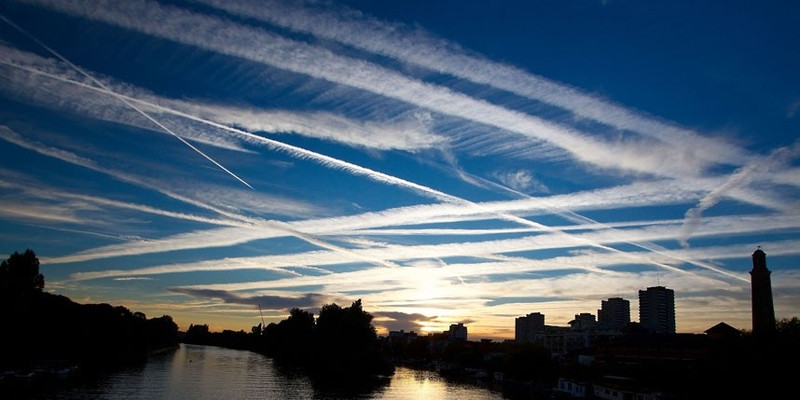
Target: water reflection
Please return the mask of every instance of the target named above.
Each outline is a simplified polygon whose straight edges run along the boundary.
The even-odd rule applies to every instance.
[[[341,381],[314,380],[296,370],[276,366],[272,360],[256,353],[208,346],[184,345],[172,352],[151,357],[145,364],[112,372],[103,377],[72,384],[54,386],[46,389],[30,388],[8,398],[85,400],[90,399],[130,400],[177,399],[214,399],[237,400],[258,398],[295,399],[390,399],[394,400],[443,399],[471,400],[476,399],[503,399],[501,394],[488,388],[446,381],[434,372],[414,370],[400,367],[391,378],[379,378],[343,385]]]

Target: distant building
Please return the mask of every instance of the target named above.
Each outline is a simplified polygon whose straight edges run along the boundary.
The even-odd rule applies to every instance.
[[[448,333],[448,337],[450,341],[467,341],[468,334],[467,327],[462,324],[464,323],[460,323],[456,324],[451,324]]]
[[[741,331],[723,322],[721,322],[704,331],[707,336],[716,339],[720,339],[740,337],[741,335]]]
[[[581,314],[576,314],[574,320],[569,322],[570,328],[574,330],[587,330],[594,329],[597,325],[597,323],[595,315],[588,313],[579,313]]]
[[[776,329],[776,321],[774,311],[770,277],[771,273],[766,266],[766,254],[759,247],[752,255],[751,288],[752,326],[752,332],[754,336],[768,336],[774,334]]]
[[[676,333],[676,329],[674,299],[674,291],[662,286],[655,286],[639,291],[639,311],[640,325],[644,328],[651,332],[658,333]]]
[[[390,343],[407,343],[412,340],[417,338],[419,336],[413,331],[407,332],[403,330],[398,331],[389,331],[388,339]]]
[[[536,312],[515,319],[515,342],[520,343],[530,343],[534,341],[535,334],[544,330],[545,324],[545,317],[543,313]]]
[[[545,317],[543,313],[536,312],[515,319],[515,343],[532,343],[540,345],[549,350],[555,355],[562,355],[568,352],[585,348],[589,346],[595,337],[594,330],[597,323],[595,316],[589,313],[583,313],[575,315],[575,319],[570,322],[570,327],[565,327],[545,325]]]
[[[620,330],[624,329],[630,322],[630,301],[624,299],[619,297],[616,297],[601,301],[601,309],[598,310],[598,322],[601,328],[605,329]]]

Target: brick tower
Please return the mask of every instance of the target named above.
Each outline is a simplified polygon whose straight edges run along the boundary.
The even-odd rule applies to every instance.
[[[776,322],[774,310],[770,276],[771,272],[766,268],[766,255],[759,246],[757,250],[752,254],[752,262],[753,266],[750,272],[751,278],[751,295],[752,317],[752,332],[754,336],[769,336],[775,333],[776,327]]]

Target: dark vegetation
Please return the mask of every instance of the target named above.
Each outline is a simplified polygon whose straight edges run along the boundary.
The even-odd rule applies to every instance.
[[[250,333],[242,331],[236,332],[227,330],[220,333],[211,333],[206,325],[191,325],[182,340],[184,343],[213,345],[255,351],[273,358],[283,368],[298,368],[316,378],[335,379],[393,375],[394,366],[380,349],[376,332],[371,323],[373,316],[362,309],[361,301],[357,300],[348,307],[341,307],[334,303],[323,306],[316,318],[309,312],[295,308],[291,310],[288,318],[277,323],[271,323],[264,327],[260,324],[252,328]]]
[[[2,324],[0,331],[0,341],[2,348],[0,355],[0,367],[5,371],[28,371],[55,363],[74,365],[85,371],[100,370],[108,367],[146,360],[149,353],[178,347],[178,327],[168,315],[148,319],[142,312],[132,312],[125,307],[106,304],[79,304],[64,296],[44,292],[45,279],[39,271],[39,261],[32,249],[20,254],[16,252],[0,264],[0,320]]]

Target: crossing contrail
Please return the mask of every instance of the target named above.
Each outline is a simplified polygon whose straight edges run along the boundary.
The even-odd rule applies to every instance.
[[[597,248],[629,257],[625,252],[598,242],[572,235],[564,231],[505,212],[492,209],[480,204],[422,185],[391,175],[309,150],[264,137],[167,107],[146,101],[126,96],[103,87],[97,87],[52,74],[0,60],[0,62],[35,73],[51,77],[55,79],[125,99],[126,103],[137,103],[161,111],[199,122],[242,136],[248,140],[266,145],[271,148],[284,151],[298,158],[313,160],[325,166],[336,168],[380,182],[405,188],[428,197],[450,204],[474,208],[476,212],[494,215],[505,220],[525,226],[532,227],[560,236],[577,244]],[[674,270],[686,272],[671,265],[652,260],[643,261],[668,270]],[[385,260],[380,264],[394,266]],[[293,232],[294,236],[300,232]],[[702,265],[705,269],[709,267]]]
[[[148,114],[119,94],[107,87],[101,82],[70,61],[59,53],[42,42],[30,33],[1,14],[0,19],[29,38],[68,65],[82,75],[89,79],[94,83],[102,88],[109,94],[115,97],[165,131],[208,160],[222,170],[249,188],[255,190],[252,186],[199,149]]]

